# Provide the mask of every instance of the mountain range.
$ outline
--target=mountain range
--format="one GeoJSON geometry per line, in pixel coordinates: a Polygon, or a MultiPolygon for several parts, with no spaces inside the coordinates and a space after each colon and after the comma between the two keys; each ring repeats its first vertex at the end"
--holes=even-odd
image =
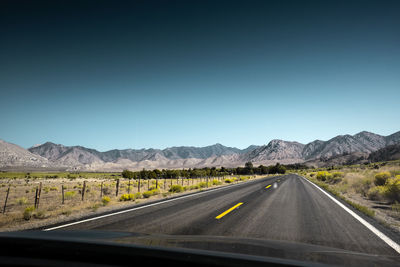
{"type": "Polygon", "coordinates": [[[243,165],[250,160],[255,165],[270,165],[278,162],[282,164],[303,163],[312,166],[324,166],[342,164],[349,164],[379,160],[380,155],[390,156],[390,160],[399,156],[400,131],[388,136],[384,136],[364,131],[354,135],[340,135],[326,141],[316,140],[307,144],[297,142],[274,139],[267,144],[260,146],[252,145],[245,149],[240,149],[217,144],[204,147],[182,146],[163,149],[126,149],[120,150],[116,149],[103,152],[81,146],[66,146],[49,142],[31,147],[27,150],[17,145],[0,140],[0,170],[34,170],[38,169],[53,170],[111,171],[120,171],[124,169],[130,169],[135,170],[144,168],[148,169],[159,168],[197,168],[217,166],[234,167],[243,165]]]}

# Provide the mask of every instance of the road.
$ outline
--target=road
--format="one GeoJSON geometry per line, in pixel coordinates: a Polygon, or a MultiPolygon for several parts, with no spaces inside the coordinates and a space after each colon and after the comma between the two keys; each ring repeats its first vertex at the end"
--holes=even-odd
{"type": "Polygon", "coordinates": [[[92,229],[101,230],[124,231],[139,233],[179,235],[194,235],[227,236],[289,241],[325,246],[370,254],[393,255],[399,255],[391,247],[313,185],[300,176],[291,174],[289,175],[266,178],[191,195],[183,198],[179,198],[119,214],[62,227],[63,230],[92,229]]]}

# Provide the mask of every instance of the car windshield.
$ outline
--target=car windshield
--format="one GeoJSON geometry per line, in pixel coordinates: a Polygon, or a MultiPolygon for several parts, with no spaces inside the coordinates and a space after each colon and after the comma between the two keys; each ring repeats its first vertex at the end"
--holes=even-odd
{"type": "Polygon", "coordinates": [[[210,251],[341,265],[391,265],[400,262],[400,93],[400,1],[223,1],[41,1],[5,1],[0,6],[0,232],[36,230],[43,236],[109,241],[113,243],[210,251]]]}

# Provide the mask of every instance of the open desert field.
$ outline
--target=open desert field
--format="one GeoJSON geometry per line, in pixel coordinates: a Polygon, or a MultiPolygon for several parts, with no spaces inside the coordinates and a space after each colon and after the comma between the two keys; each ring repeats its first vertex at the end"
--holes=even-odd
{"type": "Polygon", "coordinates": [[[237,183],[260,177],[261,176],[235,176],[211,178],[199,178],[153,179],[132,179],[122,178],[121,173],[71,173],[65,172],[43,173],[17,173],[1,172],[0,177],[0,201],[1,205],[0,226],[1,231],[29,229],[60,222],[106,212],[111,210],[120,209],[144,202],[173,196],[178,193],[187,193],[214,187],[237,183]]]}

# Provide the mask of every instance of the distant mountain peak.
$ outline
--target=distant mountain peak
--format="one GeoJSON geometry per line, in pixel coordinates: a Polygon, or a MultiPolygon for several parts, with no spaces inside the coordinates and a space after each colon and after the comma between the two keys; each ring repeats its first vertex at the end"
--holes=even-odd
{"type": "Polygon", "coordinates": [[[41,144],[36,144],[31,147],[32,148],[33,148],[43,145],[41,144]]]}
{"type": "Polygon", "coordinates": [[[38,146],[55,146],[64,147],[64,145],[60,144],[53,143],[53,142],[48,141],[43,144],[38,146]]]}
{"type": "Polygon", "coordinates": [[[284,140],[278,139],[273,139],[269,142],[267,143],[270,144],[276,144],[286,142],[284,140]]]}
{"type": "Polygon", "coordinates": [[[23,148],[17,145],[7,142],[3,140],[0,140],[0,167],[4,168],[35,168],[48,167],[52,164],[45,158],[38,155],[34,154],[23,148]]]}
{"type": "MultiPolygon", "coordinates": [[[[125,149],[121,150],[115,149],[103,152],[81,146],[66,146],[49,142],[33,146],[27,150],[0,139],[0,166],[54,166],[94,171],[103,170],[113,171],[128,168],[134,169],[151,168],[195,168],[218,166],[233,167],[243,165],[248,161],[265,165],[275,164],[277,162],[284,164],[303,162],[321,162],[325,164],[337,162],[355,162],[360,158],[366,159],[369,154],[390,145],[400,144],[400,131],[387,136],[383,136],[366,131],[362,131],[354,135],[347,134],[335,136],[327,141],[316,140],[304,145],[295,141],[287,141],[280,139],[274,139],[262,146],[252,145],[244,149],[225,146],[219,143],[203,147],[185,146],[170,147],[163,149],[125,149]]],[[[392,150],[382,150],[382,153],[391,153],[396,156],[392,150]]]]}
{"type": "Polygon", "coordinates": [[[362,131],[356,134],[357,135],[371,135],[369,134],[376,135],[374,133],[367,131],[362,131]]]}

